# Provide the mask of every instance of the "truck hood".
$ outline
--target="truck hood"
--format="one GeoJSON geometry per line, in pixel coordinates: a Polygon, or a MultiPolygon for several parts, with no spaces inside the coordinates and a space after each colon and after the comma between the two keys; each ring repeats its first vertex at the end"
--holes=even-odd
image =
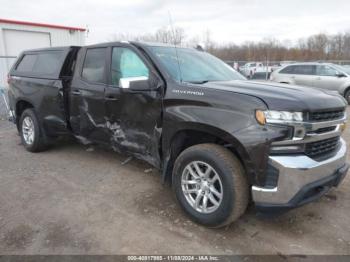
{"type": "Polygon", "coordinates": [[[236,80],[232,81],[209,82],[202,86],[210,88],[254,96],[264,101],[270,110],[301,111],[320,111],[324,110],[345,108],[347,102],[342,97],[334,92],[308,87],[290,85],[267,82],[258,82],[236,80]]]}

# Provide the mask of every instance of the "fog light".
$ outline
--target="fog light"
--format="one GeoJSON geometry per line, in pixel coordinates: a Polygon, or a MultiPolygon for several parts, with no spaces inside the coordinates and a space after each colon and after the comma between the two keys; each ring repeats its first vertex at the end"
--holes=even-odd
{"type": "Polygon", "coordinates": [[[271,153],[296,153],[303,152],[303,146],[301,145],[290,145],[286,146],[272,146],[270,150],[271,153]]]}

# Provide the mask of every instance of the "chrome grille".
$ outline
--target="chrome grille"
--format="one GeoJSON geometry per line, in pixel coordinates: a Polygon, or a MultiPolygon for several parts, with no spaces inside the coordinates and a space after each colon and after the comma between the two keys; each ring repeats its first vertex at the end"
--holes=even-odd
{"type": "Polygon", "coordinates": [[[309,120],[312,121],[326,121],[338,119],[344,117],[344,110],[334,110],[332,111],[309,112],[309,120]]]}
{"type": "Polygon", "coordinates": [[[318,129],[315,131],[314,132],[318,134],[320,134],[333,131],[336,129],[336,126],[329,126],[331,127],[326,127],[318,129]]]}
{"type": "Polygon", "coordinates": [[[335,137],[319,141],[305,144],[305,154],[310,157],[313,158],[321,158],[328,155],[336,150],[340,139],[339,136],[335,137]]]}

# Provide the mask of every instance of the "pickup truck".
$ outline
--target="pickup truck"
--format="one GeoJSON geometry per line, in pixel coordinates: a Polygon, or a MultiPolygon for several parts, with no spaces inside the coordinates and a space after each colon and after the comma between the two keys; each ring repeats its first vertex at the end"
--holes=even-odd
{"type": "Polygon", "coordinates": [[[222,61],[203,51],[167,45],[135,42],[114,42],[82,47],[69,47],[41,49],[22,52],[8,75],[10,108],[24,147],[31,152],[43,151],[55,138],[65,135],[73,135],[83,143],[96,143],[147,162],[159,170],[163,183],[171,185],[179,204],[194,221],[209,227],[220,227],[237,220],[245,211],[249,203],[253,202],[259,212],[282,212],[315,200],[340,183],[347,173],[346,152],[346,142],[340,137],[346,122],[346,101],[336,94],[310,88],[264,82],[250,82],[222,61]]]}

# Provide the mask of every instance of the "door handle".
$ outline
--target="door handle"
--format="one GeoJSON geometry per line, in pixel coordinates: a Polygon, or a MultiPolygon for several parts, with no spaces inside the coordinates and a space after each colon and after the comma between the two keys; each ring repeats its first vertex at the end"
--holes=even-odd
{"type": "Polygon", "coordinates": [[[118,98],[112,95],[109,95],[105,96],[106,101],[107,100],[114,101],[118,100],[118,98]]]}
{"type": "Polygon", "coordinates": [[[74,95],[81,95],[81,91],[79,90],[73,90],[72,93],[74,95]]]}

